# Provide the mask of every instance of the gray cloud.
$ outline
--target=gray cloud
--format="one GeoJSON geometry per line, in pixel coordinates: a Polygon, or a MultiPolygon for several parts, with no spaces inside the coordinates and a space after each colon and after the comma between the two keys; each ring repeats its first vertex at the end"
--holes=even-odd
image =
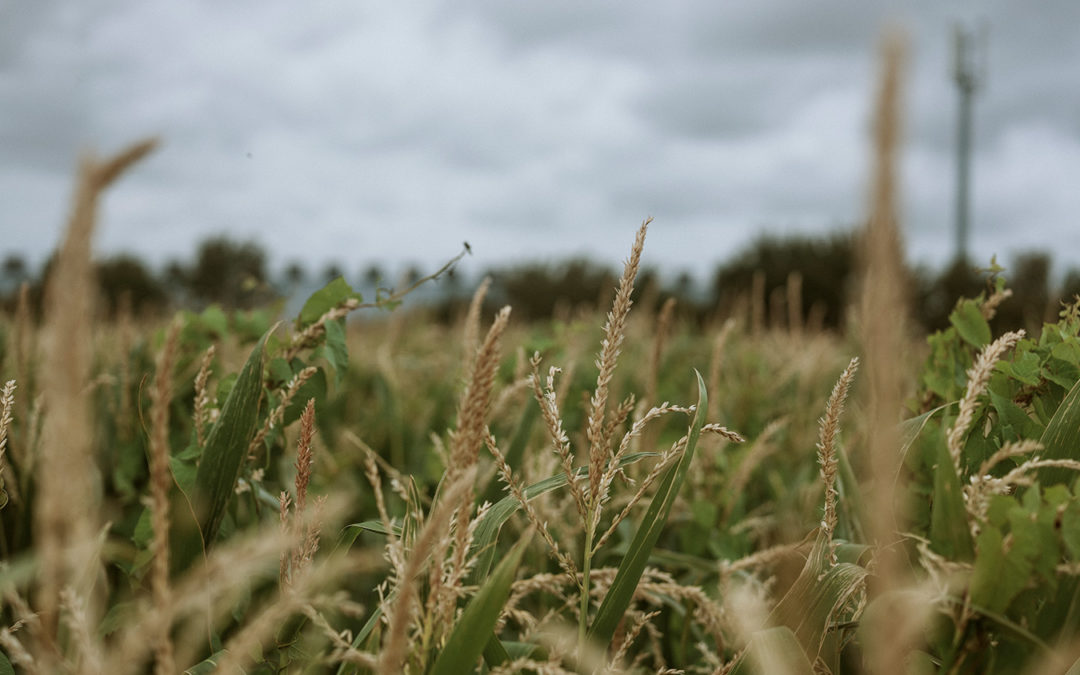
{"type": "Polygon", "coordinates": [[[335,260],[353,270],[368,262],[437,264],[470,240],[475,268],[515,259],[589,253],[610,262],[622,259],[636,224],[648,214],[657,217],[646,255],[651,263],[704,272],[763,231],[821,231],[860,220],[865,201],[870,106],[875,85],[877,39],[890,19],[904,23],[911,49],[905,104],[904,213],[911,259],[940,263],[950,254],[955,95],[948,77],[949,35],[955,18],[986,22],[986,85],[977,98],[974,208],[977,256],[1050,246],[1062,264],[1080,264],[1075,179],[1080,171],[1080,43],[1074,39],[1080,7],[1068,0],[1046,2],[1037,13],[1020,5],[915,2],[898,17],[883,3],[769,1],[734,5],[698,0],[647,6],[607,2],[347,4],[300,12],[286,4],[102,0],[82,4],[43,0],[0,7],[0,227],[5,249],[43,258],[54,243],[64,215],[76,153],[87,146],[109,151],[143,134],[162,134],[165,146],[109,194],[98,250],[133,250],[158,261],[190,254],[199,238],[223,231],[262,242],[277,259],[335,260]]]}

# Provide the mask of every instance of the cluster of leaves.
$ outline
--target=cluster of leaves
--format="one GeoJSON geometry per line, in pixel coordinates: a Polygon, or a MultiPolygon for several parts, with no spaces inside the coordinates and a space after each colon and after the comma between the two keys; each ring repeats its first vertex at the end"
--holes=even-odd
{"type": "Polygon", "coordinates": [[[932,571],[947,599],[926,633],[925,672],[968,672],[1011,673],[1043,663],[1056,666],[1050,646],[1075,642],[1080,624],[1080,586],[1076,562],[1080,553],[1080,505],[1076,485],[1076,454],[1080,420],[1080,303],[1064,307],[1058,322],[1045,324],[1037,338],[1020,338],[1009,356],[997,362],[977,406],[955,462],[946,449],[948,433],[955,423],[956,403],[965,393],[976,357],[991,343],[992,298],[1004,292],[1004,280],[993,279],[991,293],[958,302],[949,318],[951,327],[930,337],[930,351],[920,378],[920,392],[913,406],[923,410],[912,422],[922,430],[907,451],[906,464],[911,475],[910,506],[912,532],[927,544],[916,564],[932,571]]]}

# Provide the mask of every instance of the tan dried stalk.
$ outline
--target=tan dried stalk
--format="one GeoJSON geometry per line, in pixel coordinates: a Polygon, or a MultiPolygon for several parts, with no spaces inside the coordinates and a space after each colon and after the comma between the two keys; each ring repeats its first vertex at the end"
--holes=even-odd
{"type": "Polygon", "coordinates": [[[319,514],[324,497],[316,502],[316,514],[314,518],[307,517],[306,509],[308,489],[314,464],[313,455],[313,439],[316,431],[315,418],[315,399],[308,400],[300,419],[300,431],[296,463],[296,474],[294,482],[295,494],[295,506],[290,516],[289,506],[292,501],[287,493],[282,492],[279,498],[282,526],[290,529],[293,537],[297,544],[291,550],[282,552],[279,574],[279,582],[283,589],[291,587],[299,574],[310,565],[318,548],[320,533],[319,514]]]}
{"type": "Polygon", "coordinates": [[[610,451],[608,439],[604,437],[605,419],[611,379],[616,366],[622,342],[625,336],[625,324],[632,302],[631,297],[640,262],[641,255],[650,218],[643,222],[637,233],[630,257],[626,262],[612,308],[608,314],[601,350],[596,362],[599,371],[596,386],[589,403],[589,415],[587,423],[587,436],[589,443],[589,481],[588,504],[590,512],[599,508],[598,488],[610,451]]]}
{"type": "Polygon", "coordinates": [[[360,301],[355,298],[348,298],[335,307],[326,312],[302,331],[293,335],[290,341],[290,345],[283,357],[286,362],[291,362],[300,352],[317,344],[319,339],[325,334],[325,325],[330,322],[340,320],[361,306],[360,301]]]}
{"type": "Polygon", "coordinates": [[[559,564],[565,574],[580,588],[577,568],[572,559],[563,552],[548,527],[546,522],[542,521],[531,502],[527,497],[523,486],[515,479],[512,469],[506,461],[503,454],[496,445],[494,437],[488,434],[486,441],[489,450],[493,456],[499,471],[500,477],[511,493],[519,502],[525,515],[540,533],[548,547],[549,551],[559,564]]]}
{"type": "MultiPolygon", "coordinates": [[[[486,435],[486,419],[491,405],[493,388],[500,361],[501,338],[507,326],[511,310],[509,306],[505,306],[497,314],[483,342],[476,352],[467,386],[459,402],[457,427],[450,435],[450,458],[446,480],[453,481],[464,472],[475,466],[486,435]]],[[[455,547],[452,563],[452,577],[464,577],[468,547],[468,524],[473,512],[474,491],[469,487],[463,500],[456,505],[455,520],[455,547]]]]}
{"type": "Polygon", "coordinates": [[[397,580],[396,595],[385,602],[384,611],[388,623],[377,672],[386,675],[396,675],[403,672],[409,643],[409,630],[418,593],[417,579],[437,540],[444,535],[458,506],[467,495],[471,494],[475,473],[475,467],[470,467],[457,475],[453,482],[449,483],[444,496],[437,501],[416,538],[401,574],[397,580]]]}
{"type": "Polygon", "coordinates": [[[193,421],[196,431],[198,445],[204,448],[208,413],[208,408],[210,401],[208,386],[212,363],[216,352],[216,347],[212,344],[207,349],[202,358],[199,369],[194,382],[194,406],[193,421]]]}
{"type": "Polygon", "coordinates": [[[576,478],[574,471],[574,458],[569,439],[564,430],[558,406],[558,400],[555,388],[555,375],[561,371],[555,367],[550,368],[548,376],[546,389],[542,389],[539,375],[540,355],[537,351],[532,358],[533,371],[531,381],[535,398],[541,407],[542,416],[559,458],[561,467],[567,479],[569,490],[574,500],[580,519],[584,522],[588,515],[584,492],[576,478]]]}
{"type": "Polygon", "coordinates": [[[658,397],[658,382],[661,363],[673,320],[677,300],[673,296],[665,301],[657,317],[649,363],[648,378],[646,388],[646,397],[643,403],[652,406],[658,397]]]}
{"type": "Polygon", "coordinates": [[[995,290],[980,307],[981,314],[988,322],[995,317],[998,308],[1002,302],[1013,295],[1012,289],[1004,289],[1000,291],[995,290]]]}
{"type": "MultiPolygon", "coordinates": [[[[685,435],[673,444],[671,448],[662,454],[657,460],[645,478],[639,481],[638,488],[635,493],[624,507],[620,513],[616,515],[609,527],[592,546],[589,555],[595,555],[615,530],[620,522],[627,517],[632,509],[643,497],[645,493],[660,476],[663,471],[680,457],[686,446],[688,439],[685,435]]],[[[594,528],[599,524],[598,521],[592,524],[594,528]]]]}
{"type": "Polygon", "coordinates": [[[491,276],[486,276],[477,288],[472,298],[465,320],[463,342],[463,371],[467,373],[471,372],[479,345],[479,339],[481,327],[481,314],[484,300],[490,288],[492,281],[491,276]]]}
{"type": "MultiPolygon", "coordinates": [[[[169,614],[172,601],[169,580],[169,522],[169,493],[173,482],[169,462],[170,457],[169,438],[169,409],[172,396],[172,375],[179,341],[180,323],[174,322],[168,332],[164,347],[158,359],[154,385],[150,393],[151,400],[150,477],[150,507],[153,536],[151,544],[152,562],[150,572],[150,585],[154,606],[169,614]]],[[[149,636],[154,645],[155,671],[156,675],[167,675],[175,672],[174,651],[170,638],[168,625],[161,625],[158,632],[149,636]]]]}
{"type": "Polygon", "coordinates": [[[836,509],[838,493],[836,487],[836,480],[838,468],[837,451],[835,445],[839,427],[839,419],[843,412],[845,402],[860,361],[855,357],[850,362],[834,386],[827,403],[825,416],[819,420],[820,428],[819,441],[817,445],[821,476],[824,484],[824,510],[821,525],[823,537],[830,547],[830,555],[833,565],[836,561],[832,547],[832,539],[837,523],[837,513],[836,509]]]}
{"type": "Polygon", "coordinates": [[[285,413],[300,389],[317,371],[316,367],[310,366],[303,369],[285,384],[279,403],[267,418],[264,424],[256,434],[249,445],[247,454],[249,461],[257,456],[267,436],[283,420],[285,413]]]}
{"type": "Polygon", "coordinates": [[[734,319],[729,318],[724,323],[714,339],[711,352],[708,376],[708,391],[712,393],[709,399],[709,407],[707,419],[714,419],[718,413],[720,397],[716,394],[721,391],[720,385],[721,373],[725,349],[728,340],[735,327],[736,323],[734,319]]]}
{"type": "Polygon", "coordinates": [[[952,427],[947,433],[948,449],[958,476],[962,478],[965,474],[961,460],[964,438],[973,420],[979,397],[985,392],[997,361],[1021,339],[1025,336],[1024,330],[1006,333],[984,348],[971,368],[967,371],[968,383],[964,396],[961,400],[957,417],[952,427]]]}
{"type": "Polygon", "coordinates": [[[103,657],[98,643],[94,635],[94,630],[89,623],[85,604],[80,594],[70,587],[65,587],[60,594],[60,606],[64,625],[75,654],[69,657],[68,661],[73,661],[71,670],[82,675],[90,675],[103,672],[103,657]]]}
{"type": "Polygon", "coordinates": [[[6,455],[8,436],[8,432],[12,419],[12,412],[15,402],[15,398],[14,394],[16,387],[16,380],[8,380],[0,393],[0,486],[4,486],[3,473],[3,468],[6,464],[6,455]]]}
{"type": "MultiPolygon", "coordinates": [[[[872,536],[878,546],[876,559],[884,593],[897,588],[902,567],[892,545],[899,527],[895,510],[896,477],[900,459],[897,426],[900,415],[904,379],[898,364],[904,358],[908,308],[904,290],[903,251],[897,220],[896,175],[900,129],[900,82],[904,56],[904,43],[897,33],[888,33],[882,42],[880,83],[875,112],[872,182],[869,219],[863,236],[862,267],[862,293],[859,313],[866,380],[869,464],[872,468],[875,487],[870,499],[872,536]]],[[[885,646],[890,642],[884,639],[876,641],[884,650],[870,655],[872,661],[883,666],[885,675],[902,672],[903,654],[885,646]]]]}
{"type": "MultiPolygon", "coordinates": [[[[38,607],[42,614],[47,641],[56,635],[60,590],[74,578],[96,567],[93,540],[97,531],[96,468],[94,460],[89,402],[82,394],[90,380],[90,349],[93,272],[91,264],[91,241],[100,194],[125,170],[150,152],[156,144],[153,140],[139,143],[103,162],[88,154],[81,161],[73,205],[67,231],[45,289],[45,357],[41,380],[48,410],[41,453],[36,472],[38,491],[34,516],[35,540],[40,565],[38,607]]],[[[93,622],[99,609],[92,605],[86,609],[93,622]]],[[[41,665],[49,670],[53,664],[48,662],[41,665]]]]}

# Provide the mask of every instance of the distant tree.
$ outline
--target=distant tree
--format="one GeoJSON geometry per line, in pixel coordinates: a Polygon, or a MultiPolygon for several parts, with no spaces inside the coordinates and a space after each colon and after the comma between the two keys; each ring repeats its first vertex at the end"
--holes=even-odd
{"type": "Polygon", "coordinates": [[[306,272],[302,264],[298,261],[293,261],[286,266],[284,273],[286,285],[293,288],[303,283],[306,277],[306,272]]]}
{"type": "Polygon", "coordinates": [[[1037,334],[1044,322],[1052,317],[1050,302],[1049,275],[1051,261],[1049,255],[1039,252],[1028,252],[1016,256],[1013,261],[1012,270],[1006,270],[1005,275],[1014,296],[998,310],[1005,328],[1025,328],[1029,334],[1037,334]]]}
{"type": "Polygon", "coordinates": [[[17,289],[23,282],[28,280],[29,276],[29,271],[28,266],[25,260],[20,254],[13,253],[6,256],[2,264],[2,273],[5,290],[10,291],[17,289]]]}
{"type": "Polygon", "coordinates": [[[531,264],[505,269],[490,271],[493,281],[492,296],[514,307],[515,314],[528,320],[550,318],[558,307],[572,308],[582,306],[592,308],[609,301],[616,279],[611,270],[582,259],[577,259],[558,265],[531,264]]]}
{"type": "Polygon", "coordinates": [[[949,328],[949,317],[960,298],[972,298],[987,289],[986,277],[974,266],[964,260],[955,260],[938,275],[924,269],[917,277],[914,304],[915,318],[929,333],[949,328]]]}
{"type": "Polygon", "coordinates": [[[1080,268],[1073,267],[1065,275],[1059,295],[1062,302],[1071,303],[1076,301],[1077,296],[1080,296],[1080,268]]]}
{"type": "Polygon", "coordinates": [[[363,281],[366,286],[374,287],[384,282],[385,278],[385,274],[380,266],[376,264],[371,264],[363,271],[362,276],[363,281]]]}
{"type": "Polygon", "coordinates": [[[205,304],[218,303],[230,308],[249,308],[266,301],[272,295],[267,285],[265,253],[259,246],[251,242],[242,243],[223,237],[216,237],[204,241],[200,244],[194,264],[186,273],[186,285],[194,301],[205,304]]]}
{"type": "Polygon", "coordinates": [[[168,304],[168,295],[164,283],[152,275],[138,258],[128,255],[120,255],[103,261],[97,264],[97,275],[105,311],[110,315],[115,315],[126,295],[130,308],[136,315],[158,314],[164,311],[168,304]]]}
{"type": "Polygon", "coordinates": [[[338,278],[344,276],[343,268],[338,263],[330,263],[323,269],[322,276],[324,283],[328,283],[338,278]]]}
{"type": "Polygon", "coordinates": [[[853,284],[856,261],[853,237],[845,234],[834,234],[826,237],[797,236],[784,238],[763,237],[716,270],[713,283],[713,303],[722,311],[729,311],[736,306],[740,298],[747,298],[753,290],[755,274],[761,274],[764,280],[764,299],[786,295],[788,277],[794,272],[800,272],[802,279],[801,284],[803,321],[810,312],[821,312],[824,325],[833,328],[839,327],[849,302],[853,284]]]}

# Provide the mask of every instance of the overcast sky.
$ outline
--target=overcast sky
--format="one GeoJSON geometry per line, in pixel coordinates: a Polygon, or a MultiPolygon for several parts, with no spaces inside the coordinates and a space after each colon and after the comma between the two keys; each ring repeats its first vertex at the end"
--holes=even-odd
{"type": "Polygon", "coordinates": [[[764,232],[824,232],[856,223],[865,212],[870,118],[878,37],[890,21],[904,27],[908,37],[902,218],[911,262],[941,265],[952,253],[956,93],[948,73],[953,22],[985,27],[983,83],[976,100],[973,170],[973,256],[980,261],[1032,249],[1053,249],[1057,270],[1080,263],[1080,2],[881,2],[781,0],[656,2],[487,0],[454,3],[341,1],[309,3],[203,0],[12,0],[0,4],[0,252],[42,261],[57,241],[68,206],[76,157],[82,148],[110,152],[144,135],[160,135],[165,145],[110,192],[96,241],[98,254],[132,251],[157,264],[191,255],[198,241],[218,232],[259,242],[279,268],[293,259],[315,268],[332,261],[356,274],[369,263],[437,265],[471,243],[466,273],[511,261],[585,254],[614,265],[626,255],[640,220],[654,216],[644,260],[668,272],[706,273],[764,232]]]}

